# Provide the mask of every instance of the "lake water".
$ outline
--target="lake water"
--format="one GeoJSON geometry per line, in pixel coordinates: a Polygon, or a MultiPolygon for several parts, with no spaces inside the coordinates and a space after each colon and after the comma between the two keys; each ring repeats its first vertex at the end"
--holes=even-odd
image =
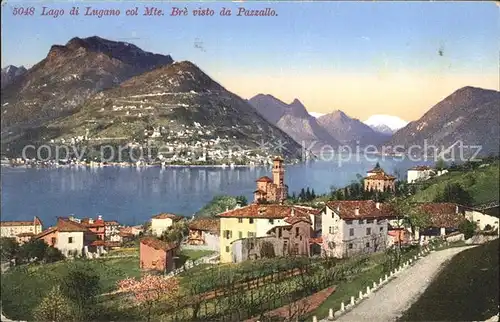
{"type": "MultiPolygon", "coordinates": [[[[158,167],[134,168],[107,167],[101,168],[56,168],[52,169],[16,168],[2,167],[1,178],[1,220],[31,220],[35,215],[41,218],[45,228],[54,224],[58,216],[94,217],[100,214],[107,220],[115,220],[128,225],[144,223],[153,215],[162,212],[168,212],[190,216],[206,204],[216,195],[245,195],[251,202],[255,185],[255,180],[264,175],[271,176],[271,168],[266,167],[218,168],[162,168],[158,167]]],[[[290,194],[308,186],[314,189],[317,194],[329,192],[331,186],[342,187],[355,180],[357,174],[365,175],[366,171],[374,167],[376,161],[354,160],[339,166],[338,162],[319,161],[290,166],[286,166],[285,182],[289,187],[290,194]]],[[[431,164],[416,161],[387,159],[378,161],[387,173],[399,174],[402,179],[406,179],[406,170],[415,165],[431,164]]]]}

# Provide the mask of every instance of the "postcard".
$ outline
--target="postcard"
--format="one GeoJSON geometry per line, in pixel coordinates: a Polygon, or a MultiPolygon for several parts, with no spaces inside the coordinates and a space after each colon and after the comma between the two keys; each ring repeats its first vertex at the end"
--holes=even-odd
{"type": "Polygon", "coordinates": [[[500,101],[498,24],[500,17],[499,2],[295,1],[19,1],[2,1],[1,132],[1,321],[428,321],[498,321],[498,282],[500,101]]]}

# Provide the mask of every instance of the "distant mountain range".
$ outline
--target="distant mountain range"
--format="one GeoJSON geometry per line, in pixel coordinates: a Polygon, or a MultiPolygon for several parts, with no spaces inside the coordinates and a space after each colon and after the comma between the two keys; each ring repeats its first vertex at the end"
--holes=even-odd
{"type": "Polygon", "coordinates": [[[472,146],[481,146],[481,155],[487,155],[491,153],[498,155],[499,151],[500,125],[500,92],[473,87],[465,87],[456,91],[434,106],[418,120],[411,122],[405,127],[397,131],[386,145],[392,146],[401,145],[406,148],[413,146],[435,145],[441,150],[453,147],[457,148],[460,143],[470,148],[463,149],[465,156],[474,153],[472,146]]]}
{"type": "Polygon", "coordinates": [[[312,146],[313,151],[320,148],[325,145],[330,145],[335,148],[339,146],[340,142],[333,137],[320,125],[316,119],[309,114],[303,104],[297,99],[287,104],[271,95],[259,94],[247,100],[264,118],[288,134],[296,141],[307,148],[312,146]]]}
{"type": "Polygon", "coordinates": [[[23,66],[18,67],[11,65],[1,69],[1,87],[2,89],[15,81],[22,76],[27,72],[27,69],[23,66]]]}
{"type": "Polygon", "coordinates": [[[95,36],[87,38],[73,38],[64,45],[53,45],[44,59],[28,70],[11,66],[2,69],[1,109],[2,151],[17,152],[15,148],[32,142],[42,143],[87,136],[95,138],[119,139],[129,143],[147,140],[152,130],[160,141],[202,145],[211,140],[224,141],[229,145],[251,150],[262,147],[262,141],[284,143],[287,148],[283,154],[297,156],[302,146],[309,147],[316,141],[313,151],[327,144],[335,148],[341,145],[401,145],[407,148],[411,145],[431,144],[449,146],[459,141],[466,145],[482,145],[482,154],[498,153],[500,95],[498,91],[467,87],[458,90],[433,107],[418,120],[408,123],[394,116],[374,115],[364,122],[351,117],[339,110],[326,114],[308,113],[306,108],[297,98],[288,104],[271,95],[258,94],[247,101],[228,91],[191,62],[174,62],[171,56],[146,52],[132,44],[108,40],[95,36]]]}
{"type": "MultiPolygon", "coordinates": [[[[102,138],[124,143],[140,142],[148,139],[146,133],[157,131],[162,133],[155,140],[161,142],[169,142],[178,146],[198,145],[202,147],[215,141],[221,143],[221,148],[256,149],[261,147],[261,142],[281,144],[283,156],[300,157],[301,146],[280,129],[265,120],[247,101],[228,91],[212,79],[191,62],[174,63],[170,56],[146,52],[131,44],[112,41],[96,37],[84,38],[73,38],[64,46],[53,45],[47,57],[33,67],[19,79],[2,89],[2,148],[12,153],[25,143],[68,142],[76,137],[102,138]]],[[[86,144],[99,146],[103,142],[95,140],[86,144]]]]}
{"type": "Polygon", "coordinates": [[[382,133],[391,135],[408,124],[409,123],[396,116],[386,115],[373,115],[367,119],[367,120],[363,122],[376,131],[382,133]]]}

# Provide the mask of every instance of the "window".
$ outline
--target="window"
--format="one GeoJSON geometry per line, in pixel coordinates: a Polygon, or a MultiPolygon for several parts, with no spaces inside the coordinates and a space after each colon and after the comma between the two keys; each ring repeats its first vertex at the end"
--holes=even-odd
{"type": "Polygon", "coordinates": [[[329,227],[329,232],[330,234],[334,234],[334,227],[332,226],[329,227]]]}
{"type": "Polygon", "coordinates": [[[349,249],[353,249],[353,244],[351,243],[347,245],[349,246],[348,247],[349,249]]]}
{"type": "Polygon", "coordinates": [[[373,219],[367,219],[367,224],[369,224],[373,223],[373,219]]]}
{"type": "Polygon", "coordinates": [[[380,232],[384,231],[383,230],[383,227],[380,227],[380,232]]]}
{"type": "Polygon", "coordinates": [[[282,228],[278,228],[278,238],[281,238],[282,236],[282,228]]]}
{"type": "Polygon", "coordinates": [[[238,218],[238,223],[243,223],[243,219],[242,218],[238,218]]]}
{"type": "Polygon", "coordinates": [[[247,236],[249,237],[247,238],[254,238],[255,237],[255,233],[253,232],[248,232],[247,236]]]}
{"type": "Polygon", "coordinates": [[[358,220],[358,224],[364,224],[364,220],[358,220]]]}
{"type": "Polygon", "coordinates": [[[102,240],[102,235],[97,235],[97,239],[100,240],[102,240]]]}
{"type": "Polygon", "coordinates": [[[354,228],[350,228],[349,231],[349,236],[354,236],[354,228]]]}
{"type": "Polygon", "coordinates": [[[274,219],[269,219],[269,224],[274,224],[274,219]]]}
{"type": "Polygon", "coordinates": [[[243,232],[241,231],[239,231],[238,236],[239,239],[242,239],[243,237],[243,232]]]}
{"type": "Polygon", "coordinates": [[[254,223],[254,219],[253,218],[249,218],[249,223],[252,224],[254,223]]]}
{"type": "Polygon", "coordinates": [[[368,248],[370,247],[370,243],[368,241],[366,244],[367,249],[368,248]]]}
{"type": "Polygon", "coordinates": [[[230,247],[228,246],[225,247],[226,252],[229,252],[230,251],[230,247]]]}
{"type": "Polygon", "coordinates": [[[296,238],[299,234],[299,227],[296,227],[295,230],[295,232],[296,238]]]}
{"type": "Polygon", "coordinates": [[[73,237],[68,237],[68,243],[73,243],[73,237]]]}
{"type": "Polygon", "coordinates": [[[57,238],[53,237],[51,239],[51,244],[53,247],[56,243],[56,239],[57,238]]]}
{"type": "Polygon", "coordinates": [[[366,235],[371,235],[371,228],[366,228],[366,235]]]}
{"type": "Polygon", "coordinates": [[[225,230],[224,232],[224,236],[226,239],[230,239],[232,236],[232,231],[228,230],[225,230]]]}

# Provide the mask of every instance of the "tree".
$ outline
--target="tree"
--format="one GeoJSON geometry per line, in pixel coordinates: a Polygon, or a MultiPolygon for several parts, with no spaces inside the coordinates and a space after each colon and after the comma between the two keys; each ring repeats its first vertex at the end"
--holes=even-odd
{"type": "Polygon", "coordinates": [[[476,230],[477,226],[477,224],[468,220],[464,220],[459,224],[458,229],[459,231],[464,234],[464,238],[467,239],[471,238],[474,234],[476,230]]]}
{"type": "Polygon", "coordinates": [[[14,238],[1,237],[0,240],[0,244],[1,258],[2,262],[5,261],[9,261],[15,258],[19,252],[19,245],[14,238]]]}
{"type": "Polygon", "coordinates": [[[301,200],[301,201],[305,200],[306,196],[306,193],[304,188],[302,188],[299,194],[299,200],[301,200]]]}
{"type": "Polygon", "coordinates": [[[161,302],[163,307],[172,305],[172,300],[178,297],[179,287],[179,282],[177,278],[169,278],[167,279],[161,276],[146,274],[139,280],[128,278],[118,282],[118,289],[123,292],[132,293],[137,304],[142,306],[146,309],[147,321],[151,321],[152,310],[154,306],[161,302]]]}
{"type": "Polygon", "coordinates": [[[44,257],[44,261],[48,263],[50,263],[62,260],[65,258],[63,254],[62,254],[60,250],[52,246],[50,246],[46,248],[46,252],[44,257]]]}
{"type": "Polygon", "coordinates": [[[33,312],[33,316],[35,321],[69,321],[72,319],[72,311],[71,302],[61,294],[59,286],[54,286],[49,293],[42,300],[39,305],[35,308],[33,312]]]}
{"type": "Polygon", "coordinates": [[[447,166],[445,161],[441,158],[437,160],[434,167],[439,171],[446,169],[447,166]]]}
{"type": "Polygon", "coordinates": [[[311,199],[311,193],[309,187],[307,187],[305,194],[305,199],[306,201],[310,201],[311,199]]]}
{"type": "Polygon", "coordinates": [[[314,189],[312,189],[311,192],[311,198],[313,201],[316,197],[316,195],[314,189]]]}
{"type": "Polygon", "coordinates": [[[436,202],[448,202],[455,203],[468,206],[472,205],[473,199],[468,191],[465,190],[460,184],[456,183],[447,184],[442,191],[438,193],[434,200],[436,202]]]}
{"type": "Polygon", "coordinates": [[[228,209],[234,209],[239,201],[244,201],[242,196],[235,197],[233,196],[220,195],[214,197],[211,201],[196,213],[196,217],[215,217],[215,215],[219,214],[226,211],[228,209]]]}
{"type": "Polygon", "coordinates": [[[88,265],[87,263],[77,262],[69,266],[68,270],[61,278],[61,290],[62,294],[73,302],[77,309],[77,315],[79,319],[85,319],[91,307],[95,302],[96,298],[100,291],[100,278],[93,268],[88,265]]]}
{"type": "Polygon", "coordinates": [[[44,259],[48,245],[42,240],[39,239],[35,240],[31,240],[27,242],[20,246],[20,251],[19,253],[21,261],[29,261],[34,259],[36,261],[40,261],[44,259]]]}
{"type": "Polygon", "coordinates": [[[244,206],[248,205],[248,201],[246,197],[242,195],[236,197],[236,201],[240,206],[244,206]]]}

